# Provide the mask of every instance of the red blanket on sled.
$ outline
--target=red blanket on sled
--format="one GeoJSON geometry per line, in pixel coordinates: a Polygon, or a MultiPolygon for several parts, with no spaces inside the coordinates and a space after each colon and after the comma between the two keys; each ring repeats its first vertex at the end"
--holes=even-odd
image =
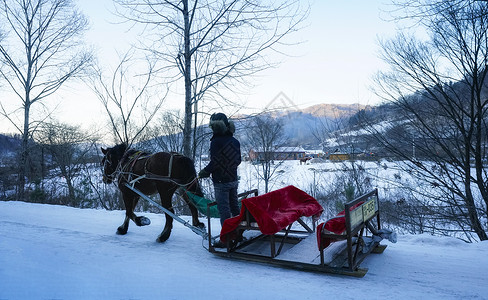
{"type": "MultiPolygon", "coordinates": [[[[329,238],[322,238],[321,234],[323,229],[334,233],[339,235],[344,233],[346,229],[345,218],[345,210],[338,213],[336,217],[330,219],[324,223],[318,224],[316,232],[317,238],[317,242],[319,250],[327,248],[331,243],[336,240],[329,238]]],[[[353,211],[356,208],[365,202],[362,201],[351,207],[350,207],[349,211],[353,211]]]]}
{"type": "Polygon", "coordinates": [[[242,200],[242,205],[240,215],[226,220],[223,225],[220,235],[221,241],[226,242],[228,237],[232,238],[232,234],[245,217],[245,211],[248,210],[255,219],[259,227],[260,231],[264,234],[271,235],[278,232],[294,222],[303,216],[309,217],[322,214],[323,209],[316,199],[299,189],[293,186],[287,186],[287,187],[258,196],[242,200]]]}

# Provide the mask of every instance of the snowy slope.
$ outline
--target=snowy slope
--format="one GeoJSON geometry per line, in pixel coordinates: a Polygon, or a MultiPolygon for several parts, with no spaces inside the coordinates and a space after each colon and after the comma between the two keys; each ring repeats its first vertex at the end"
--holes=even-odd
{"type": "Polygon", "coordinates": [[[380,299],[488,299],[488,241],[469,245],[453,238],[442,238],[425,235],[411,236],[400,236],[397,244],[385,242],[388,246],[382,255],[370,255],[361,266],[370,269],[364,278],[343,277],[289,270],[258,264],[227,260],[213,256],[203,248],[201,238],[183,226],[175,222],[173,234],[165,244],[159,244],[154,241],[162,229],[164,216],[156,214],[144,214],[152,219],[152,225],[138,228],[132,223],[126,236],[115,235],[116,227],[123,221],[124,211],[84,210],[65,207],[0,201],[0,299],[380,299]]]}

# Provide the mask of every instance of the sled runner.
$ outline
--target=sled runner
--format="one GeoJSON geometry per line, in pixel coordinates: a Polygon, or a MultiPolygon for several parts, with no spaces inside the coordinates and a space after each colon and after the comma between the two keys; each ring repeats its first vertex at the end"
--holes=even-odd
{"type": "MultiPolygon", "coordinates": [[[[360,268],[359,264],[371,253],[382,253],[387,246],[380,244],[381,239],[389,237],[393,241],[395,236],[389,231],[381,229],[377,189],[346,204],[346,209],[336,217],[319,225],[315,233],[315,221],[323,210],[320,204],[312,197],[295,187],[290,186],[263,195],[242,199],[241,215],[224,221],[220,235],[220,240],[226,243],[226,248],[214,248],[209,241],[209,251],[217,256],[263,263],[283,267],[309,271],[330,273],[362,277],[367,273],[367,268],[360,268]],[[312,218],[308,222],[302,218],[312,218]]],[[[209,217],[208,231],[211,236],[211,226],[209,217]]],[[[216,204],[208,204],[209,209],[216,204]]]]}

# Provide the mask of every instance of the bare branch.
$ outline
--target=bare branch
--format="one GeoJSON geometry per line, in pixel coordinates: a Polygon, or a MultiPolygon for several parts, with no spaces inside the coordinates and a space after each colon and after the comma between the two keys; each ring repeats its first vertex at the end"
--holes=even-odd
{"type": "Polygon", "coordinates": [[[161,92],[161,85],[153,84],[154,66],[149,60],[145,59],[146,68],[142,70],[135,70],[140,67],[135,59],[133,50],[130,50],[121,57],[120,61],[115,69],[107,79],[99,67],[95,69],[96,78],[93,79],[90,86],[103,105],[107,114],[110,124],[111,129],[116,137],[117,142],[130,145],[140,140],[143,136],[151,121],[158,112],[164,102],[168,91],[161,92]]]}
{"type": "Polygon", "coordinates": [[[413,0],[408,2],[408,7],[402,3],[399,10],[407,17],[417,19],[426,29],[429,35],[427,39],[401,33],[395,39],[382,42],[383,58],[391,66],[391,72],[379,74],[378,85],[386,99],[390,100],[398,112],[397,117],[402,119],[402,129],[393,126],[382,132],[376,131],[376,135],[389,150],[406,162],[403,166],[422,181],[436,188],[429,193],[421,194],[427,203],[441,203],[446,206],[437,214],[450,226],[455,219],[463,231],[469,231],[481,240],[488,239],[485,219],[488,215],[488,179],[486,169],[487,145],[488,93],[486,77],[488,72],[488,1],[463,1],[413,0]],[[415,145],[415,155],[411,155],[399,146],[405,143],[405,136],[413,136],[415,145]]]}
{"type": "Polygon", "coordinates": [[[307,9],[301,10],[300,1],[294,0],[282,1],[277,4],[268,3],[264,4],[259,1],[240,0],[196,1],[142,1],[116,0],[119,6],[118,14],[127,20],[143,26],[144,38],[140,47],[150,52],[158,62],[157,70],[164,72],[163,76],[171,81],[183,80],[185,89],[185,118],[183,134],[184,154],[191,155],[191,130],[196,125],[192,120],[195,112],[206,113],[198,108],[204,106],[203,101],[211,101],[217,105],[232,104],[236,107],[235,101],[221,97],[224,90],[235,94],[255,74],[274,65],[265,56],[272,52],[280,52],[279,45],[285,45],[285,38],[297,30],[308,13],[307,9]]]}

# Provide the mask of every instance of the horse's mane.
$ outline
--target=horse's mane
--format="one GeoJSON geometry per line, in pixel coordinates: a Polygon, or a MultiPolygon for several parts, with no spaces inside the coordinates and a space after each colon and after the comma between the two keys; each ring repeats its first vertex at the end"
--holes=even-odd
{"type": "MultiPolygon", "coordinates": [[[[111,152],[116,158],[119,162],[123,163],[129,159],[134,153],[141,152],[138,150],[132,149],[128,149],[128,148],[127,144],[123,143],[119,144],[118,144],[111,148],[111,152]]],[[[144,151],[144,155],[146,154],[144,151]]]]}
{"type": "Polygon", "coordinates": [[[131,160],[134,155],[134,154],[139,153],[138,156],[145,156],[151,154],[145,151],[142,151],[134,149],[127,149],[123,154],[120,159],[121,163],[125,163],[127,161],[131,160]]]}
{"type": "Polygon", "coordinates": [[[114,155],[118,158],[122,158],[127,149],[127,144],[123,143],[121,144],[119,144],[111,148],[114,155]]]}
{"type": "Polygon", "coordinates": [[[134,149],[130,149],[126,151],[124,155],[124,157],[129,157],[136,153],[140,152],[144,154],[144,155],[148,153],[144,152],[134,149]]]}

